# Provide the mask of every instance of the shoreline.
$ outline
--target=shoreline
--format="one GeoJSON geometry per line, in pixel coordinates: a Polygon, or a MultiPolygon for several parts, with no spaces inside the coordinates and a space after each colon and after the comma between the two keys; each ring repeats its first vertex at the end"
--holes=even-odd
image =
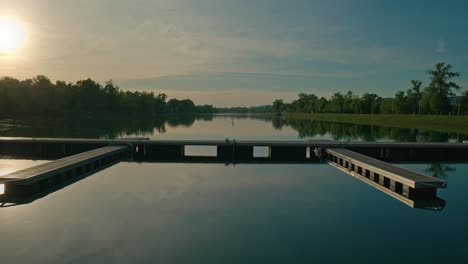
{"type": "Polygon", "coordinates": [[[421,129],[443,132],[450,132],[466,134],[468,135],[468,116],[457,116],[435,115],[417,115],[395,114],[330,114],[318,114],[296,113],[285,113],[280,116],[282,117],[304,119],[311,119],[321,121],[336,122],[352,124],[369,125],[400,128],[421,129]]]}

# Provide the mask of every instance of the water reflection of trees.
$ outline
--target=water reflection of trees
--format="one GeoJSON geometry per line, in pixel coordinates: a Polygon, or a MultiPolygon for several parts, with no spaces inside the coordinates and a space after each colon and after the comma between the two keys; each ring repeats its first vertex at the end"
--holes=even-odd
{"type": "Polygon", "coordinates": [[[197,120],[211,121],[213,117],[210,115],[169,115],[167,116],[160,116],[154,119],[148,118],[127,118],[123,117],[109,118],[95,118],[97,119],[74,117],[76,118],[50,119],[39,118],[35,119],[16,119],[0,120],[0,136],[7,137],[48,137],[85,138],[115,138],[124,137],[130,135],[150,135],[155,132],[164,134],[167,130],[167,126],[173,127],[182,126],[189,127],[197,120]]]}
{"type": "Polygon", "coordinates": [[[412,129],[396,128],[376,126],[338,123],[334,122],[327,122],[314,120],[300,119],[283,119],[278,117],[272,120],[272,126],[276,129],[280,129],[285,126],[290,127],[297,131],[300,138],[315,137],[321,137],[328,136],[334,140],[350,141],[355,140],[369,141],[390,140],[401,142],[448,142],[446,141],[466,138],[466,136],[462,136],[452,133],[447,133],[434,131],[430,131],[418,129],[412,129]]]}
{"type": "Polygon", "coordinates": [[[321,137],[344,141],[353,141],[358,140],[367,141],[390,140],[402,142],[446,142],[450,140],[467,140],[468,136],[449,133],[412,129],[393,128],[385,127],[327,122],[314,120],[289,118],[285,119],[277,116],[241,115],[178,115],[165,115],[154,118],[127,118],[118,116],[114,118],[87,118],[75,117],[59,119],[47,119],[43,118],[31,119],[6,119],[0,120],[0,136],[23,137],[73,137],[96,138],[116,138],[131,135],[151,135],[155,133],[165,133],[168,127],[175,127],[179,126],[190,127],[198,120],[203,121],[211,121],[215,119],[254,119],[260,122],[271,122],[274,129],[281,130],[284,126],[297,130],[299,138],[308,138],[321,137]]]}
{"type": "Polygon", "coordinates": [[[164,133],[166,131],[165,129],[166,125],[170,126],[171,127],[179,127],[177,126],[191,127],[194,123],[194,122],[199,120],[204,121],[212,121],[213,117],[213,115],[203,115],[177,114],[175,115],[167,115],[161,116],[156,119],[157,122],[158,120],[160,125],[159,127],[165,130],[163,131],[159,131],[164,133]]]}
{"type": "Polygon", "coordinates": [[[446,181],[448,180],[448,175],[451,173],[456,171],[456,168],[448,165],[446,165],[439,163],[433,163],[429,165],[429,167],[424,171],[427,173],[431,176],[435,178],[437,178],[446,181]]]}

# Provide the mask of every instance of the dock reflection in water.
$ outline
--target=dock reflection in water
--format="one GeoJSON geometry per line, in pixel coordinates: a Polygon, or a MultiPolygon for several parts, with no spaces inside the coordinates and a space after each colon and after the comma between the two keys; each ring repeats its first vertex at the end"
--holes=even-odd
{"type": "MultiPolygon", "coordinates": [[[[37,200],[45,197],[50,194],[58,191],[84,179],[109,167],[119,162],[118,160],[117,160],[97,169],[83,173],[74,174],[72,178],[63,179],[62,181],[49,181],[47,185],[41,185],[23,194],[3,195],[1,191],[2,186],[0,186],[0,208],[8,207],[31,203],[37,200]]],[[[340,170],[364,182],[378,190],[403,203],[413,208],[417,208],[435,210],[441,210],[445,207],[446,201],[438,197],[417,198],[411,197],[405,197],[397,194],[373,181],[366,178],[354,172],[341,168],[338,166],[333,166],[340,170]]],[[[435,167],[441,169],[434,175],[444,175],[445,181],[447,178],[447,173],[453,170],[450,166],[430,164],[426,170],[426,173],[435,167]],[[449,170],[443,168],[449,168],[449,170]]],[[[190,159],[185,162],[181,162],[180,160],[175,160],[172,162],[183,163],[221,163],[213,159],[190,159]]],[[[267,164],[301,164],[303,163],[280,162],[268,161],[267,164]]],[[[256,162],[251,162],[248,164],[263,164],[261,159],[256,162]]],[[[152,162],[155,163],[171,163],[171,161],[166,160],[162,162],[152,162]]],[[[316,163],[312,163],[307,165],[313,167],[319,165],[316,163]]],[[[124,160],[127,162],[133,162],[130,160],[124,160]]],[[[46,161],[42,161],[39,163],[43,163],[46,161]]],[[[315,171],[312,167],[311,171],[315,171]]]]}
{"type": "Polygon", "coordinates": [[[395,199],[413,208],[417,208],[424,209],[433,210],[437,211],[445,208],[446,201],[438,197],[418,198],[410,197],[406,197],[402,195],[398,194],[374,181],[367,178],[353,171],[347,170],[335,164],[330,164],[333,166],[351,176],[386,194],[395,199]]]}

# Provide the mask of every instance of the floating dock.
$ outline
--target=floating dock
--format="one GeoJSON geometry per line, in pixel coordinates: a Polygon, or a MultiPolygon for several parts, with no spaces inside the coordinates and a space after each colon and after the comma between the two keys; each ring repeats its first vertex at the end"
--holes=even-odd
{"type": "Polygon", "coordinates": [[[357,178],[412,207],[429,207],[433,209],[437,209],[446,203],[437,197],[437,188],[446,188],[446,182],[436,178],[426,176],[416,172],[399,167],[393,165],[346,149],[326,149],[325,156],[331,165],[357,178]]]}
{"type": "Polygon", "coordinates": [[[13,173],[0,177],[0,190],[4,188],[3,198],[15,194],[24,195],[60,185],[80,175],[93,172],[120,161],[143,162],[222,163],[226,164],[247,163],[320,163],[324,156],[330,164],[373,186],[412,207],[427,207],[432,208],[443,207],[443,200],[436,197],[436,189],[445,187],[445,182],[394,166],[385,162],[468,162],[468,144],[460,143],[406,143],[384,142],[343,142],[327,140],[287,141],[211,140],[151,140],[147,138],[105,139],[39,138],[0,138],[0,158],[59,159],[55,161],[13,173]],[[209,155],[187,153],[191,147],[210,148],[209,155]],[[263,155],[256,154],[258,149],[263,149],[263,155]],[[422,204],[429,201],[429,207],[422,204]]]}
{"type": "Polygon", "coordinates": [[[4,195],[11,196],[30,195],[66,182],[74,178],[87,173],[91,173],[103,167],[120,161],[121,158],[125,156],[128,149],[128,146],[108,146],[92,150],[29,168],[11,173],[0,177],[0,184],[3,185],[4,195]]]}

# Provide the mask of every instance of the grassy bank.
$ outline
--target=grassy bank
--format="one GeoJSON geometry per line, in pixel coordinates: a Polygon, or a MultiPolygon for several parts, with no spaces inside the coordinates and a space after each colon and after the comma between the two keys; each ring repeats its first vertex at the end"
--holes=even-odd
{"type": "Polygon", "coordinates": [[[376,115],[364,114],[316,114],[294,113],[287,113],[282,116],[289,117],[311,119],[324,121],[348,123],[355,124],[372,125],[389,127],[408,128],[414,128],[446,132],[453,132],[457,133],[468,134],[468,116],[452,116],[430,115],[402,115],[380,114],[376,115]]]}

